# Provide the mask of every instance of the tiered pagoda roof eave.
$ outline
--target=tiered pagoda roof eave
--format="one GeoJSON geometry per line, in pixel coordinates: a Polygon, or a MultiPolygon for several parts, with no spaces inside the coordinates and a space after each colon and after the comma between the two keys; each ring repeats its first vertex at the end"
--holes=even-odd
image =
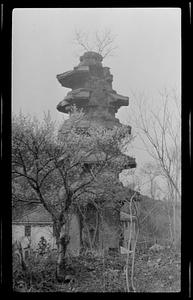
{"type": "Polygon", "coordinates": [[[129,104],[129,97],[124,96],[116,93],[109,93],[111,92],[107,93],[110,95],[114,103],[118,102],[117,103],[118,108],[119,107],[124,106],[128,106],[129,104]]]}
{"type": "Polygon", "coordinates": [[[89,66],[82,66],[78,67],[73,70],[65,72],[56,76],[58,80],[63,87],[65,87],[73,89],[77,84],[77,82],[81,81],[84,79],[85,81],[89,74],[89,66]]]}
{"type": "MultiPolygon", "coordinates": [[[[90,51],[83,54],[80,58],[80,63],[72,70],[57,75],[58,80],[62,86],[73,89],[65,95],[67,96],[57,105],[57,110],[63,113],[71,114],[73,104],[79,109],[82,109],[85,114],[85,119],[80,126],[81,128],[88,127],[93,124],[100,125],[112,130],[113,126],[122,126],[118,118],[116,118],[116,114],[120,107],[129,105],[129,97],[118,94],[112,87],[113,76],[110,72],[108,67],[103,67],[102,63],[103,57],[98,53],[90,51]]],[[[116,163],[118,166],[120,162],[124,169],[135,168],[136,166],[135,158],[124,155],[120,155],[119,159],[116,163]]],[[[92,157],[91,161],[87,163],[92,163],[94,158],[92,157]]],[[[130,132],[131,134],[131,127],[130,132]]]]}
{"type": "MultiPolygon", "coordinates": [[[[70,106],[74,105],[81,106],[79,107],[87,105],[92,106],[91,102],[90,104],[89,102],[90,94],[90,90],[85,88],[79,88],[68,93],[67,95],[57,106],[58,111],[65,113],[68,113],[69,111],[70,106]]],[[[119,95],[121,94],[107,92],[111,99],[111,105],[115,106],[118,110],[121,106],[128,106],[129,104],[129,98],[125,96],[119,95]]]]}

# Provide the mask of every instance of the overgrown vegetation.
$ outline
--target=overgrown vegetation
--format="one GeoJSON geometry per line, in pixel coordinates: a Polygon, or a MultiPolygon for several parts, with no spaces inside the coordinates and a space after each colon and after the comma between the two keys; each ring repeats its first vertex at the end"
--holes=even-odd
{"type": "MultiPolygon", "coordinates": [[[[180,166],[179,157],[175,155],[178,148],[178,134],[174,135],[169,130],[170,120],[166,108],[167,102],[165,102],[163,118],[163,124],[156,118],[162,131],[162,144],[160,144],[155,131],[155,142],[149,134],[148,122],[141,117],[143,129],[153,144],[154,150],[159,159],[157,165],[148,169],[151,181],[151,195],[154,189],[153,182],[155,177],[159,172],[165,177],[169,187],[168,201],[156,201],[144,198],[139,205],[135,200],[136,209],[127,212],[137,217],[139,234],[136,239],[137,245],[130,258],[118,253],[95,252],[100,241],[97,238],[99,224],[103,219],[106,207],[111,209],[112,214],[118,213],[126,200],[130,207],[132,196],[118,182],[117,178],[120,171],[128,165],[128,159],[120,151],[128,147],[131,141],[130,130],[124,126],[110,130],[93,126],[86,129],[80,126],[84,116],[81,112],[73,111],[71,118],[61,126],[57,135],[55,131],[55,126],[48,115],[42,124],[22,115],[13,118],[12,176],[13,202],[14,211],[21,213],[23,209],[30,209],[40,203],[52,216],[58,249],[57,252],[52,251],[46,240],[42,237],[35,252],[31,250],[26,259],[14,255],[13,264],[13,285],[15,291],[26,291],[101,292],[124,292],[132,291],[143,292],[166,291],[180,291],[180,252],[178,247],[180,242],[177,218],[177,203],[180,197],[180,182],[179,178],[180,166]],[[84,252],[77,258],[66,257],[66,250],[70,239],[69,232],[69,217],[72,212],[78,213],[85,231],[86,238],[82,244],[84,252]],[[166,132],[173,138],[175,149],[168,150],[166,132]],[[150,251],[150,246],[160,244],[164,247],[157,251],[150,251]],[[92,221],[88,220],[87,210],[92,208],[93,212],[92,221]],[[131,291],[128,282],[129,275],[132,282],[132,289],[131,291]],[[65,224],[65,231],[61,230],[65,224]],[[171,248],[172,243],[176,248],[171,248]]],[[[131,233],[128,243],[128,250],[131,245],[131,233]]]]}
{"type": "Polygon", "coordinates": [[[25,116],[21,114],[13,117],[12,128],[12,184],[13,206],[16,207],[18,203],[22,206],[42,205],[48,211],[52,217],[58,250],[58,254],[57,271],[58,277],[63,277],[65,272],[64,268],[66,256],[66,250],[70,240],[69,232],[70,222],[70,215],[73,211],[77,211],[84,215],[84,207],[89,203],[95,206],[98,211],[102,210],[104,202],[108,202],[112,206],[116,206],[116,201],[120,200],[109,193],[112,187],[117,184],[117,175],[129,162],[129,158],[121,153],[121,149],[129,145],[131,140],[130,129],[126,126],[115,127],[109,130],[99,126],[93,125],[87,128],[82,128],[81,123],[85,118],[84,113],[73,110],[71,116],[71,118],[63,123],[56,134],[55,125],[48,114],[42,122],[25,116]]]}
{"type": "MultiPolygon", "coordinates": [[[[125,271],[124,272],[125,262],[125,255],[121,255],[117,253],[104,253],[91,252],[83,253],[78,257],[69,258],[68,279],[64,282],[59,283],[56,278],[55,265],[57,258],[56,253],[48,251],[44,256],[33,254],[26,263],[28,267],[26,271],[22,270],[21,265],[15,260],[13,260],[13,283],[15,291],[24,292],[112,292],[126,292],[125,271]]],[[[137,246],[136,251],[136,258],[134,280],[134,284],[137,292],[180,292],[180,251],[169,247],[165,247],[161,250],[157,251],[153,251],[146,249],[140,250],[137,246]]],[[[131,264],[129,264],[129,270],[131,270],[131,264]]]]}
{"type": "Polygon", "coordinates": [[[144,163],[144,165],[140,173],[139,177],[145,177],[149,182],[149,189],[148,193],[152,199],[159,199],[161,196],[165,203],[168,202],[168,217],[170,217],[170,238],[174,245],[178,243],[179,227],[179,208],[181,201],[181,109],[180,96],[178,94],[176,89],[163,89],[157,96],[160,102],[159,107],[154,107],[153,100],[150,104],[144,94],[137,94],[133,93],[133,97],[135,105],[135,113],[131,112],[129,120],[133,122],[137,132],[137,135],[140,139],[145,150],[150,156],[149,161],[144,163]],[[173,211],[171,214],[171,208],[173,211]]]}
{"type": "Polygon", "coordinates": [[[30,251],[30,255],[28,257],[25,261],[25,267],[20,263],[20,259],[13,254],[13,287],[15,291],[26,292],[26,291],[37,292],[43,292],[56,291],[56,285],[57,281],[56,276],[56,266],[57,256],[55,252],[49,250],[44,252],[44,254],[32,251],[30,251]]]}

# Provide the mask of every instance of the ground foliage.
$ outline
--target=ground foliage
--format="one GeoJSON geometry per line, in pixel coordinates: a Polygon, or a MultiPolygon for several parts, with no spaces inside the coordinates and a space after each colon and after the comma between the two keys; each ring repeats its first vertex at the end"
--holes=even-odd
{"type": "Polygon", "coordinates": [[[56,254],[52,251],[47,251],[46,255],[42,255],[34,252],[30,252],[30,256],[26,260],[26,268],[23,268],[18,259],[13,256],[13,266],[12,270],[13,276],[13,289],[18,292],[48,292],[57,291],[56,287],[56,283],[57,283],[55,274],[56,268],[56,254]]]}
{"type": "MultiPolygon", "coordinates": [[[[68,258],[68,262],[69,266],[66,270],[66,282],[57,282],[55,275],[55,255],[50,253],[44,256],[31,257],[31,261],[28,262],[30,266],[27,277],[18,265],[13,268],[14,288],[18,291],[18,286],[21,281],[25,282],[25,288],[20,291],[43,292],[126,292],[126,287],[124,269],[126,256],[114,252],[102,254],[95,252],[82,253],[79,257],[68,258]]],[[[180,292],[180,270],[181,266],[180,253],[179,249],[166,247],[159,251],[141,250],[137,249],[136,256],[134,278],[134,284],[137,292],[180,292]]]]}

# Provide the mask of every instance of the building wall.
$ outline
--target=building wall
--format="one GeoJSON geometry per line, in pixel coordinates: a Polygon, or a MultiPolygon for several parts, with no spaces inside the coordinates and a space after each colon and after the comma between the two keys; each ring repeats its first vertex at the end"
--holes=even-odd
{"type": "Polygon", "coordinates": [[[124,229],[123,233],[124,237],[123,243],[123,247],[128,248],[128,244],[130,237],[130,233],[131,235],[131,242],[130,247],[132,250],[135,242],[136,236],[136,225],[134,221],[132,224],[132,229],[131,227],[131,223],[129,222],[124,222],[123,227],[124,225],[124,229]],[[130,232],[131,230],[131,234],[130,232]]]}
{"type": "MultiPolygon", "coordinates": [[[[18,241],[21,242],[23,248],[27,248],[28,245],[31,244],[32,249],[36,249],[40,240],[41,237],[43,236],[51,246],[51,249],[55,249],[57,248],[56,244],[56,240],[54,236],[53,235],[53,228],[52,224],[48,225],[31,225],[31,236],[29,237],[25,237],[25,225],[17,225],[15,224],[13,225],[12,226],[12,242],[18,241]]],[[[72,255],[73,256],[78,256],[80,251],[80,229],[79,220],[77,216],[72,214],[71,218],[70,233],[70,242],[67,249],[68,254],[72,255]]],[[[26,224],[26,225],[30,225],[31,224],[26,224]]]]}
{"type": "Polygon", "coordinates": [[[67,253],[73,256],[78,256],[80,252],[80,227],[79,220],[77,215],[73,214],[71,217],[70,232],[69,231],[70,237],[70,242],[67,249],[67,253]]]}
{"type": "Polygon", "coordinates": [[[16,240],[21,242],[22,246],[22,247],[26,248],[28,244],[31,244],[31,246],[33,249],[37,248],[37,246],[42,236],[48,241],[52,249],[55,248],[56,248],[55,238],[53,236],[53,229],[52,225],[31,225],[31,237],[25,237],[25,225],[12,225],[12,239],[14,243],[16,240]]]}
{"type": "Polygon", "coordinates": [[[24,236],[25,236],[24,233],[24,226],[22,225],[12,225],[12,243],[14,243],[16,241],[21,241],[24,236]]]}
{"type": "Polygon", "coordinates": [[[116,214],[113,209],[113,208],[107,206],[104,208],[103,215],[103,220],[101,220],[99,236],[99,243],[100,248],[104,249],[115,248],[119,249],[120,231],[120,217],[118,211],[116,214]]]}
{"type": "Polygon", "coordinates": [[[99,247],[102,249],[117,248],[118,250],[119,246],[119,228],[118,228],[115,226],[108,224],[110,223],[104,222],[101,227],[100,229],[99,236],[99,243],[100,243],[99,247]]]}
{"type": "Polygon", "coordinates": [[[51,225],[45,225],[43,226],[32,226],[31,233],[31,244],[33,248],[35,248],[37,247],[41,237],[43,236],[47,241],[50,244],[51,248],[51,249],[56,248],[56,243],[55,239],[53,235],[53,226],[51,225]]]}

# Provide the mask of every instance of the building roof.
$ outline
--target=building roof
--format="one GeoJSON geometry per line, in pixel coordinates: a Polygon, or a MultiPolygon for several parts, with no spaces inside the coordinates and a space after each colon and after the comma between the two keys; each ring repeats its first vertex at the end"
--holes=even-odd
{"type": "Polygon", "coordinates": [[[24,213],[20,216],[18,217],[14,217],[12,221],[12,223],[36,223],[34,224],[41,223],[52,223],[52,217],[50,213],[42,206],[39,206],[34,209],[30,211],[24,213]]]}

